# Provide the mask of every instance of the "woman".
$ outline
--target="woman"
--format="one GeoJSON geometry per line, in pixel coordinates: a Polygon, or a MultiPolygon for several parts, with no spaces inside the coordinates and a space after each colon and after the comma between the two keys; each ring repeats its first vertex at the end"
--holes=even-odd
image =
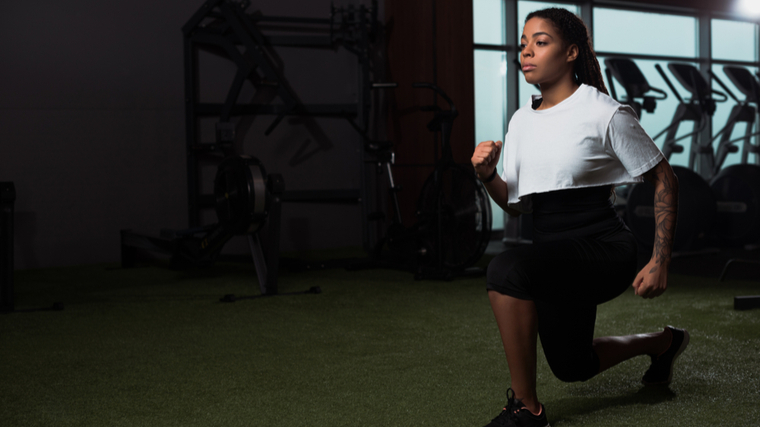
{"type": "Polygon", "coordinates": [[[494,258],[488,268],[488,294],[504,346],[511,379],[506,408],[487,426],[549,426],[545,410],[536,393],[536,346],[538,335],[553,373],[562,381],[584,381],[617,364],[638,355],[650,355],[652,363],[642,380],[646,384],[665,384],[671,381],[673,363],[689,342],[688,332],[668,326],[662,332],[616,337],[593,338],[597,305],[619,296],[632,283],[636,295],[651,299],[665,292],[677,214],[678,184],[670,165],[639,124],[633,110],[614,101],[607,93],[585,24],[577,16],[563,9],[551,8],[529,14],[521,38],[521,63],[526,82],[539,85],[542,93],[514,114],[504,142],[484,141],[477,146],[471,161],[493,200],[512,216],[533,212],[534,231],[533,244],[512,249],[494,258]],[[652,259],[636,275],[636,245],[633,235],[616,214],[609,199],[616,185],[646,181],[655,185],[656,236],[652,259]],[[498,177],[495,168],[504,150],[503,175],[498,177]]]}

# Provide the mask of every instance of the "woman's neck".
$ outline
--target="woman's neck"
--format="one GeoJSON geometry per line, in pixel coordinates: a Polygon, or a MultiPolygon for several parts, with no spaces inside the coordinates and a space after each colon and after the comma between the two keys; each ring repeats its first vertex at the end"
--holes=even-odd
{"type": "Polygon", "coordinates": [[[579,87],[572,76],[552,83],[545,82],[540,85],[542,100],[541,105],[536,109],[543,110],[553,107],[571,96],[579,87]]]}

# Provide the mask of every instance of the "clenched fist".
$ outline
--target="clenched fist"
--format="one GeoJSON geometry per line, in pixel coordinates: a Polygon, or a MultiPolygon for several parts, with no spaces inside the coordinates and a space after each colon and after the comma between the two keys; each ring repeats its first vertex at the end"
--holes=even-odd
{"type": "Polygon", "coordinates": [[[477,174],[479,179],[483,180],[488,178],[494,171],[499,161],[502,147],[502,141],[484,141],[477,145],[471,158],[471,162],[477,174]]]}

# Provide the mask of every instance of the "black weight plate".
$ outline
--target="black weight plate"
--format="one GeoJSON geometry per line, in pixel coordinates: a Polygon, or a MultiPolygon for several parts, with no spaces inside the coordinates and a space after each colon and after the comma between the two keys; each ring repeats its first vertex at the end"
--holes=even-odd
{"type": "Polygon", "coordinates": [[[490,239],[492,223],[490,202],[483,184],[476,178],[471,170],[459,165],[448,167],[442,170],[437,185],[434,175],[430,175],[424,184],[417,206],[419,228],[423,242],[431,251],[426,260],[437,265],[441,256],[445,267],[453,270],[469,268],[482,257],[490,239]],[[439,200],[441,209],[439,214],[438,207],[439,200]],[[440,220],[441,226],[437,226],[440,220]]]}
{"type": "Polygon", "coordinates": [[[738,164],[724,168],[712,179],[711,186],[718,201],[718,210],[714,234],[722,244],[731,245],[743,245],[760,241],[760,166],[749,164],[738,164]]]}
{"type": "MultiPolygon", "coordinates": [[[[696,173],[686,168],[678,166],[671,166],[678,180],[679,188],[679,204],[675,240],[673,246],[674,250],[682,250],[695,247],[703,240],[715,221],[717,205],[715,197],[709,185],[696,173]]],[[[626,211],[626,222],[640,244],[647,248],[653,247],[655,232],[654,207],[654,186],[648,182],[644,182],[634,185],[631,189],[628,197],[626,211]]]]}

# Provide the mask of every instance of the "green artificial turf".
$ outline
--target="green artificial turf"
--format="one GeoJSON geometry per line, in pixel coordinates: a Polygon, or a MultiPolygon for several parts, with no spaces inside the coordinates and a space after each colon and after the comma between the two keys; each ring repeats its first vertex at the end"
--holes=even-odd
{"type": "MultiPolygon", "coordinates": [[[[508,374],[501,344],[485,292],[483,276],[446,282],[413,280],[412,274],[390,270],[281,272],[280,292],[300,291],[319,285],[324,293],[261,298],[230,303],[218,302],[221,295],[257,293],[253,265],[221,263],[207,270],[176,271],[155,265],[125,270],[113,264],[16,272],[16,308],[40,307],[63,301],[66,310],[0,314],[0,426],[482,426],[498,413],[505,402],[508,374]]],[[[733,295],[760,294],[758,282],[736,280],[718,284],[716,280],[671,274],[669,292],[654,300],[641,300],[630,291],[599,308],[597,335],[617,335],[659,330],[667,323],[689,329],[692,342],[677,363],[673,383],[668,387],[643,387],[639,381],[648,364],[647,356],[630,360],[584,383],[563,383],[554,378],[539,350],[538,387],[552,426],[675,426],[756,425],[760,423],[760,310],[733,311],[733,295]]]]}

